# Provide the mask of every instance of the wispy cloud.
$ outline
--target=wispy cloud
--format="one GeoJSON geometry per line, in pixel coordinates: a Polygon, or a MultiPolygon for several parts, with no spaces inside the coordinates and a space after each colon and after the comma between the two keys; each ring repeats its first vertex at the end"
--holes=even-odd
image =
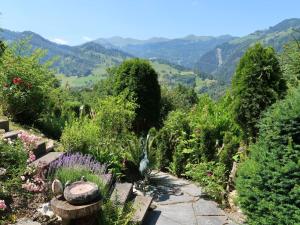
{"type": "Polygon", "coordinates": [[[54,38],[50,41],[56,42],[54,43],[65,45],[69,43],[68,41],[62,38],[54,38]]]}
{"type": "Polygon", "coordinates": [[[84,36],[81,38],[85,41],[92,41],[93,39],[87,36],[84,36]]]}

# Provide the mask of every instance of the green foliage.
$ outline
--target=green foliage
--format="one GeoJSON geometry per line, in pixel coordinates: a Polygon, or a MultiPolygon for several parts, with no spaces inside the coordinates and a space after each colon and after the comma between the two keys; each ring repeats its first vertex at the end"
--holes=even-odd
{"type": "Polygon", "coordinates": [[[274,104],[265,114],[259,125],[259,136],[256,144],[250,145],[250,156],[243,164],[238,171],[237,188],[239,195],[239,200],[241,205],[248,217],[249,224],[300,224],[300,203],[299,199],[300,189],[300,166],[299,162],[300,154],[300,101],[300,87],[290,93],[287,98],[274,104]]]}
{"type": "Polygon", "coordinates": [[[90,153],[93,149],[97,147],[98,143],[98,138],[100,135],[100,128],[91,120],[87,118],[83,118],[81,119],[77,119],[67,124],[64,130],[61,138],[61,142],[63,146],[67,151],[86,153],[90,153]]]}
{"type": "Polygon", "coordinates": [[[0,40],[0,58],[2,56],[4,52],[6,47],[3,41],[0,40]]]}
{"type": "Polygon", "coordinates": [[[24,171],[26,167],[27,163],[26,162],[28,157],[27,154],[26,150],[24,150],[22,143],[16,142],[9,144],[3,140],[0,140],[0,154],[1,158],[0,165],[1,168],[5,168],[7,171],[6,177],[13,179],[17,177],[20,181],[19,176],[21,175],[20,173],[24,171]]]}
{"type": "Polygon", "coordinates": [[[0,89],[0,98],[3,111],[6,115],[11,116],[14,120],[26,123],[32,123],[41,114],[47,103],[47,97],[48,93],[55,84],[55,79],[53,74],[49,69],[49,64],[41,64],[40,61],[44,54],[40,49],[35,50],[31,55],[26,55],[27,50],[23,42],[7,49],[1,59],[2,65],[0,69],[0,83],[3,88],[0,89]]]}
{"type": "Polygon", "coordinates": [[[92,118],[83,118],[72,121],[66,126],[62,135],[61,142],[66,150],[71,151],[86,153],[93,155],[96,159],[102,163],[107,163],[109,167],[119,173],[121,166],[122,159],[127,158],[130,151],[128,149],[136,146],[133,144],[137,142],[137,138],[130,130],[132,122],[135,116],[135,104],[126,100],[124,96],[110,96],[99,100],[93,107],[94,114],[92,118]]]}
{"type": "Polygon", "coordinates": [[[117,204],[111,201],[106,201],[102,206],[102,210],[100,216],[99,224],[112,225],[128,225],[133,224],[130,222],[133,216],[134,210],[130,205],[125,205],[124,208],[117,204]]]}
{"type": "MultiPolygon", "coordinates": [[[[27,160],[28,156],[26,151],[23,147],[23,144],[19,142],[10,143],[3,141],[5,140],[0,140],[0,167],[6,169],[6,174],[1,176],[0,177],[0,199],[5,200],[6,204],[11,203],[11,197],[12,193],[22,192],[21,186],[22,184],[20,177],[24,172],[26,168],[27,164],[27,160]]],[[[0,224],[2,224],[3,218],[6,222],[8,218],[9,220],[10,213],[8,212],[1,213],[0,209],[0,224]]]]}
{"type": "Polygon", "coordinates": [[[48,94],[48,101],[46,107],[43,111],[39,117],[35,122],[35,125],[45,134],[50,137],[55,139],[59,139],[65,126],[67,122],[71,122],[74,118],[78,118],[80,113],[80,109],[79,109],[82,104],[80,102],[73,100],[76,98],[71,93],[67,91],[60,88],[56,88],[51,90],[48,94]]]}
{"type": "Polygon", "coordinates": [[[235,119],[243,130],[246,136],[255,138],[258,131],[256,126],[260,118],[262,112],[285,94],[286,90],[286,85],[281,72],[280,66],[273,48],[269,47],[265,48],[260,44],[257,44],[250,48],[249,48],[241,59],[236,70],[232,83],[232,87],[234,98],[234,102],[233,106],[235,119]]]}
{"type": "Polygon", "coordinates": [[[175,88],[171,89],[165,88],[162,89],[161,98],[161,119],[164,120],[169,112],[171,111],[180,110],[187,111],[198,102],[198,98],[197,94],[193,89],[179,84],[175,88]]]}
{"type": "Polygon", "coordinates": [[[226,96],[218,102],[215,102],[206,95],[199,97],[199,102],[189,112],[175,111],[169,114],[161,130],[156,135],[154,143],[157,155],[157,166],[162,169],[167,168],[173,173],[177,175],[182,175],[185,171],[185,166],[189,163],[195,164],[203,162],[216,161],[224,164],[226,169],[230,171],[233,161],[232,157],[236,152],[239,145],[239,130],[232,118],[230,110],[230,105],[232,100],[229,95],[226,96]]]}
{"type": "Polygon", "coordinates": [[[291,42],[286,45],[285,44],[284,51],[281,53],[280,57],[281,61],[281,65],[283,72],[284,78],[286,79],[288,87],[296,87],[299,85],[300,75],[300,45],[299,41],[293,41],[295,42],[291,42]]]}
{"type": "Polygon", "coordinates": [[[154,146],[156,150],[157,157],[157,167],[161,169],[165,169],[169,166],[172,161],[173,155],[176,150],[177,146],[179,143],[179,138],[185,133],[190,133],[190,129],[187,118],[186,113],[179,111],[170,112],[162,128],[156,135],[154,142],[154,146]]]}
{"type": "Polygon", "coordinates": [[[161,97],[160,86],[157,80],[158,76],[154,69],[151,66],[148,61],[143,60],[139,59],[132,59],[123,62],[117,69],[115,72],[114,90],[117,95],[125,91],[129,94],[129,99],[134,99],[138,106],[136,109],[136,115],[134,120],[133,125],[134,130],[138,133],[146,132],[152,127],[158,125],[160,113],[160,101],[161,97]]]}
{"type": "Polygon", "coordinates": [[[224,200],[224,196],[226,184],[226,176],[223,175],[226,174],[226,170],[224,165],[220,163],[210,162],[205,163],[204,161],[204,163],[194,164],[187,164],[186,167],[187,173],[186,171],[186,176],[187,176],[191,178],[195,181],[199,183],[204,189],[205,192],[216,201],[221,202],[224,200]]]}

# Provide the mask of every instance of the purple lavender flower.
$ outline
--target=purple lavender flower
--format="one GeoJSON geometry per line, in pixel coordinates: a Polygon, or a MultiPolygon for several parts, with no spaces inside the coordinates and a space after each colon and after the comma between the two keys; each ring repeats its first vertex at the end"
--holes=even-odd
{"type": "Polygon", "coordinates": [[[96,174],[100,175],[105,173],[107,169],[107,165],[106,164],[102,165],[98,161],[94,160],[92,156],[90,155],[84,155],[81,153],[68,153],[61,156],[56,160],[49,165],[48,173],[48,177],[54,175],[55,171],[60,168],[71,168],[80,167],[85,168],[96,174]]]}

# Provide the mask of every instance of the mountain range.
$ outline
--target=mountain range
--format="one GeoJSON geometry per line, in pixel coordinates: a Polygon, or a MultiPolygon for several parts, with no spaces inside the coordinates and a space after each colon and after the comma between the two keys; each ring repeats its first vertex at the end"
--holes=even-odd
{"type": "Polygon", "coordinates": [[[194,71],[200,71],[202,78],[209,77],[215,80],[220,80],[229,83],[237,63],[248,47],[259,41],[267,46],[273,46],[277,51],[281,51],[284,45],[295,38],[300,38],[300,33],[294,30],[300,30],[300,19],[287,19],[274,26],[264,30],[256,31],[243,37],[234,37],[229,35],[225,35],[216,37],[208,36],[199,36],[191,35],[181,38],[171,39],[160,37],[153,38],[146,40],[141,40],[130,38],[115,37],[109,38],[101,38],[76,46],[61,45],[50,41],[37,34],[30,31],[16,32],[5,29],[0,33],[0,38],[10,43],[21,39],[28,38],[29,42],[33,49],[38,48],[46,49],[48,53],[45,60],[59,55],[59,59],[55,62],[54,66],[60,74],[73,80],[78,79],[83,79],[93,81],[95,76],[102,80],[107,75],[106,68],[120,64],[123,60],[134,57],[138,57],[150,59],[152,64],[158,72],[161,82],[171,84],[178,82],[192,86],[196,86],[199,82],[199,73],[194,71]]]}

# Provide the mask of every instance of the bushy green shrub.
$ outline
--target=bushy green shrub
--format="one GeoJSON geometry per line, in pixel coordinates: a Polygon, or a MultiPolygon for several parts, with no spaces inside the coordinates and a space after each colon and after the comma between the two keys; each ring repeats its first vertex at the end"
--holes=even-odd
{"type": "Polygon", "coordinates": [[[198,98],[196,93],[193,88],[188,87],[181,85],[179,85],[172,89],[165,88],[162,88],[161,93],[161,114],[160,118],[162,124],[163,120],[165,120],[169,112],[172,111],[178,110],[187,111],[191,109],[198,101],[198,98]]]}
{"type": "MultiPolygon", "coordinates": [[[[0,176],[0,185],[1,183],[0,192],[0,200],[7,200],[11,201],[10,196],[12,193],[16,193],[17,191],[21,191],[21,181],[20,177],[24,172],[26,168],[27,164],[28,155],[21,142],[17,142],[11,143],[0,140],[0,167],[6,169],[6,173],[4,176],[0,176]]],[[[0,225],[2,216],[0,211],[0,225]]]]}
{"type": "Polygon", "coordinates": [[[299,85],[300,77],[300,53],[299,42],[294,41],[289,43],[284,46],[284,50],[280,55],[281,62],[281,66],[283,73],[283,75],[286,81],[289,88],[296,87],[299,85]]]}
{"type": "Polygon", "coordinates": [[[187,164],[186,169],[187,170],[186,175],[187,176],[191,178],[202,186],[204,191],[211,197],[216,200],[216,201],[221,202],[224,200],[224,196],[226,184],[226,176],[223,175],[226,174],[226,170],[224,164],[213,162],[206,162],[208,163],[202,162],[204,163],[194,164],[187,164]]]}
{"type": "Polygon", "coordinates": [[[118,68],[114,70],[114,90],[115,94],[119,95],[125,91],[128,91],[129,96],[128,100],[134,99],[138,107],[135,108],[135,117],[133,123],[133,129],[138,133],[144,133],[148,131],[151,127],[157,126],[159,122],[160,110],[160,103],[161,95],[160,86],[158,82],[158,75],[152,67],[148,61],[140,59],[131,59],[123,62],[118,68]]]}
{"type": "Polygon", "coordinates": [[[18,44],[13,47],[7,48],[2,57],[1,56],[0,79],[1,88],[0,91],[0,99],[3,112],[17,121],[24,123],[33,123],[44,109],[47,104],[47,97],[49,92],[54,86],[56,81],[53,72],[49,68],[49,64],[41,64],[40,61],[44,54],[40,49],[36,50],[30,55],[24,53],[22,44],[18,44]]]}
{"type": "Polygon", "coordinates": [[[134,213],[134,210],[131,205],[125,205],[124,208],[117,204],[111,201],[108,201],[103,204],[101,212],[99,219],[99,224],[112,225],[134,225],[131,221],[134,213]]]}
{"type": "Polygon", "coordinates": [[[128,154],[130,153],[128,149],[136,145],[133,144],[137,142],[137,138],[130,130],[133,121],[135,116],[135,104],[126,100],[124,96],[110,96],[99,100],[93,107],[94,113],[93,118],[82,118],[71,122],[66,126],[62,135],[61,141],[65,149],[71,151],[86,153],[93,155],[96,159],[102,163],[107,163],[110,169],[120,171],[122,164],[122,159],[129,158],[128,154]]]}
{"type": "Polygon", "coordinates": [[[27,163],[26,164],[28,157],[27,151],[26,151],[21,143],[17,141],[17,142],[8,143],[7,141],[1,140],[0,141],[0,159],[1,157],[0,164],[0,168],[4,168],[8,171],[7,172],[6,176],[12,178],[12,177],[16,177],[20,175],[20,172],[25,170],[27,163]]]}
{"type": "Polygon", "coordinates": [[[173,173],[177,175],[182,175],[185,171],[185,166],[189,163],[195,164],[203,162],[215,161],[225,164],[226,170],[230,170],[233,162],[232,158],[237,151],[240,140],[240,132],[238,127],[232,118],[230,109],[231,99],[229,95],[227,95],[218,102],[215,102],[206,95],[199,97],[199,102],[188,112],[175,111],[170,113],[163,127],[156,136],[154,144],[156,148],[158,164],[159,168],[167,168],[173,173]]]}
{"type": "MultiPolygon", "coordinates": [[[[165,169],[170,166],[170,164],[173,160],[174,154],[179,145],[180,137],[185,134],[190,134],[190,128],[188,122],[187,113],[180,111],[172,111],[168,116],[165,122],[163,127],[156,135],[154,142],[154,148],[156,149],[157,167],[161,169],[165,169]]],[[[180,169],[173,168],[173,172],[178,171],[178,172],[174,174],[180,174],[179,170],[183,171],[180,169]]],[[[181,167],[182,169],[182,164],[181,167]]]]}
{"type": "Polygon", "coordinates": [[[243,130],[247,138],[256,137],[258,131],[256,126],[261,116],[261,113],[276,101],[284,96],[286,91],[286,83],[283,77],[279,63],[273,48],[269,47],[265,48],[259,43],[248,49],[240,61],[238,65],[232,81],[232,88],[234,97],[233,106],[234,110],[233,110],[235,119],[243,130]]]}
{"type": "Polygon", "coordinates": [[[64,130],[61,138],[61,142],[65,150],[73,152],[90,153],[99,145],[100,128],[94,121],[87,118],[80,118],[82,119],[78,119],[74,120],[67,124],[64,130]]]}
{"type": "Polygon", "coordinates": [[[300,224],[300,163],[299,165],[300,154],[300,87],[288,95],[286,99],[276,103],[264,114],[259,126],[259,136],[256,144],[250,145],[250,156],[243,164],[238,171],[237,188],[239,195],[239,202],[247,215],[249,224],[300,224]]]}

